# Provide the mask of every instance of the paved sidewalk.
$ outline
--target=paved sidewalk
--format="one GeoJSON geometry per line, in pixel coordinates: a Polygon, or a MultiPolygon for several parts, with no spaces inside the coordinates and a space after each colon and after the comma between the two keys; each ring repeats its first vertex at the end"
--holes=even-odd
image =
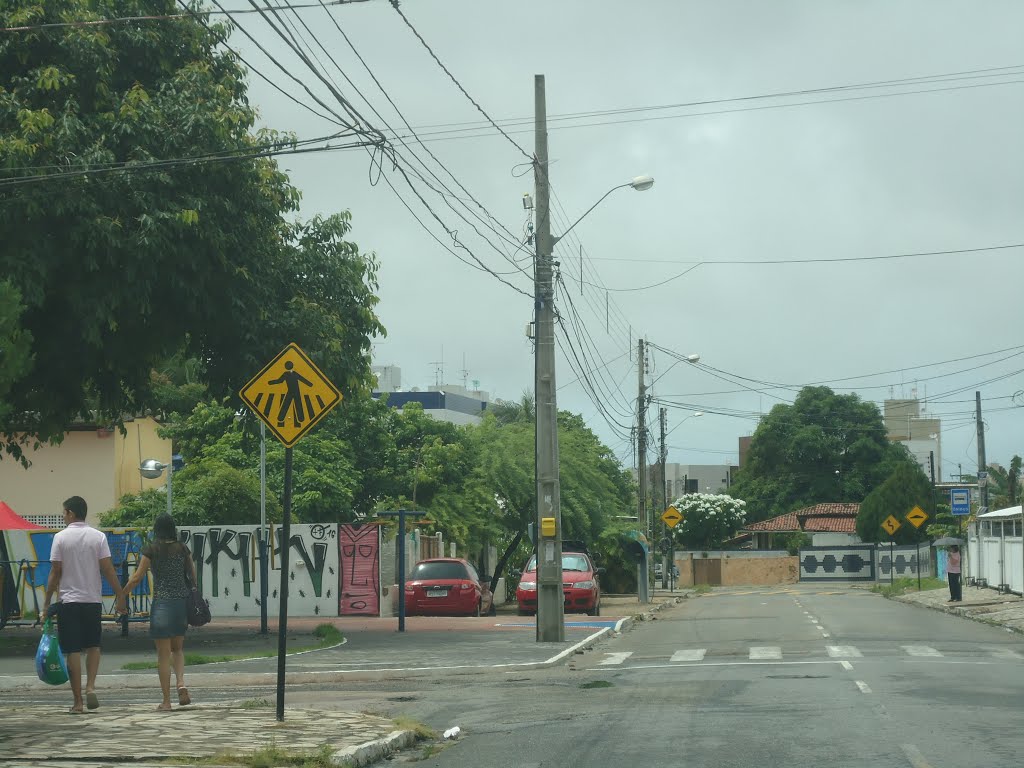
{"type": "Polygon", "coordinates": [[[207,766],[216,764],[217,755],[247,754],[274,747],[290,754],[328,751],[336,765],[366,765],[416,741],[412,731],[398,729],[390,719],[356,713],[287,709],[284,722],[276,722],[274,705],[261,702],[177,706],[170,712],[158,712],[150,705],[104,707],[101,700],[100,708],[82,715],[69,714],[66,707],[44,705],[0,707],[0,763],[28,768],[86,768],[128,762],[136,766],[194,766],[194,758],[213,759],[207,766]]]}
{"type": "MultiPolygon", "coordinates": [[[[39,629],[9,629],[0,634],[0,667],[6,665],[17,674],[0,677],[0,765],[16,765],[20,768],[106,768],[113,764],[131,763],[142,768],[191,766],[198,757],[206,768],[217,765],[218,754],[246,755],[273,747],[291,754],[327,751],[336,766],[364,766],[416,742],[415,732],[400,728],[388,718],[313,706],[286,707],[284,722],[277,723],[273,697],[252,699],[251,686],[272,684],[275,674],[243,672],[246,663],[227,663],[218,674],[187,667],[187,678],[196,704],[175,708],[169,713],[155,711],[155,703],[125,705],[116,701],[115,689],[148,688],[155,691],[155,672],[102,674],[113,666],[101,668],[99,709],[80,715],[69,714],[70,694],[66,685],[51,689],[21,670],[30,668],[39,629]],[[205,686],[234,687],[239,698],[231,702],[203,701],[202,692],[205,686]]],[[[407,648],[440,642],[454,658],[490,651],[507,654],[510,645],[532,647],[542,660],[522,668],[558,665],[614,630],[608,626],[568,632],[566,643],[536,645],[531,629],[502,630],[502,616],[484,636],[464,629],[474,620],[418,620],[409,624],[416,632],[400,638],[386,619],[330,620],[357,644],[396,645],[391,654],[417,661],[407,648]]],[[[275,629],[269,638],[254,634],[259,625],[249,620],[222,620],[190,636],[191,647],[211,651],[258,651],[276,645],[275,629]]],[[[686,597],[685,591],[657,596],[651,604],[639,604],[634,595],[609,598],[608,607],[625,618],[603,622],[624,628],[637,618],[642,620],[686,597]]],[[[288,684],[340,682],[358,676],[347,671],[293,672],[302,657],[289,657],[288,684]]],[[[125,658],[152,658],[151,644],[142,629],[133,629],[131,638],[120,639],[116,627],[108,632],[124,646],[125,658]]],[[[312,629],[324,619],[289,619],[289,646],[295,648],[313,640],[312,629]]],[[[380,679],[387,670],[366,670],[357,675],[365,679],[380,679]]],[[[115,660],[104,650],[104,665],[115,660]]],[[[583,617],[567,616],[567,625],[583,617]]],[[[466,668],[465,674],[479,674],[478,669],[466,668]]]]}
{"type": "Polygon", "coordinates": [[[919,605],[991,624],[1002,626],[1012,631],[1024,633],[1024,599],[1017,595],[1001,593],[989,588],[974,587],[964,585],[963,590],[963,602],[950,603],[948,589],[937,589],[910,593],[894,598],[903,602],[919,605]]]}

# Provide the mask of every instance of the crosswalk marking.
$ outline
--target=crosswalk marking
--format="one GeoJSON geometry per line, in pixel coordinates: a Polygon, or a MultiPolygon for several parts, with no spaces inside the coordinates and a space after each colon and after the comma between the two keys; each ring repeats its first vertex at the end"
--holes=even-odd
{"type": "Polygon", "coordinates": [[[689,662],[702,661],[704,658],[706,653],[706,649],[699,649],[677,650],[670,659],[670,662],[689,662]]]}
{"type": "Polygon", "coordinates": [[[830,645],[826,646],[828,654],[831,658],[861,658],[863,655],[860,650],[853,646],[834,646],[830,645]]]}
{"type": "Polygon", "coordinates": [[[614,653],[605,653],[606,658],[600,662],[600,665],[620,665],[628,658],[633,655],[633,652],[614,652],[614,653]]]}
{"type": "Polygon", "coordinates": [[[906,645],[901,647],[908,655],[922,657],[940,657],[944,655],[934,648],[927,646],[914,646],[906,645]]]}
{"type": "MultiPolygon", "coordinates": [[[[851,645],[824,645],[828,658],[841,661],[842,667],[848,671],[853,667],[844,659],[863,659],[865,654],[858,647],[851,645]]],[[[748,661],[784,661],[783,648],[779,646],[747,646],[748,661]]],[[[668,659],[671,664],[706,662],[709,648],[688,648],[675,650],[668,659]]],[[[1024,653],[1008,648],[974,649],[975,655],[986,655],[991,658],[1006,662],[1024,662],[1024,653]]],[[[906,656],[937,659],[945,658],[946,654],[931,646],[921,645],[899,645],[899,649],[906,656]]],[[[633,652],[605,652],[603,660],[598,662],[599,666],[621,666],[633,656],[633,652]]],[[[739,648],[714,651],[710,661],[731,657],[735,659],[742,652],[739,648]]],[[[897,646],[891,646],[889,650],[869,649],[869,654],[875,656],[892,654],[897,646]]],[[[800,648],[789,658],[806,660],[807,648],[800,648]]],[[[821,653],[819,649],[818,654],[811,652],[812,657],[821,653]]],[[[952,655],[957,656],[958,652],[954,651],[952,655]]],[[[822,663],[812,661],[808,663],[822,663]]]]}

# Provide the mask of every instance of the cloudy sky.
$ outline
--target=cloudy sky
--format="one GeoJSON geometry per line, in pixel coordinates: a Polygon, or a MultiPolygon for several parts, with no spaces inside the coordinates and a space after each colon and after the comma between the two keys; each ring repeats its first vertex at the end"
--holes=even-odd
{"type": "MultiPolygon", "coordinates": [[[[581,414],[628,467],[634,461],[629,432],[636,422],[636,339],[650,341],[651,422],[668,407],[669,461],[708,464],[737,461],[737,439],[754,431],[758,414],[792,398],[802,385],[821,382],[871,401],[917,395],[943,423],[941,476],[977,470],[973,393],[982,392],[988,461],[1005,464],[1024,449],[1024,393],[1024,315],[1024,143],[1024,5],[1019,2],[840,2],[533,0],[402,0],[401,15],[385,0],[282,13],[278,21],[362,119],[392,138],[402,170],[363,149],[280,158],[304,197],[303,215],[351,210],[354,241],[381,259],[379,313],[389,334],[375,346],[375,363],[401,366],[404,388],[477,382],[495,398],[516,400],[533,386],[533,352],[524,330],[532,315],[532,272],[522,195],[532,192],[534,74],[546,75],[555,236],[609,190],[642,173],[656,178],[653,190],[617,189],[560,242],[558,406],[581,414]],[[464,89],[503,130],[492,127],[417,38],[415,30],[464,89]],[[692,352],[702,356],[696,366],[677,360],[692,352]]],[[[250,96],[265,125],[309,139],[339,131],[307,89],[347,120],[351,115],[263,17],[237,14],[231,45],[292,99],[252,74],[250,96]],[[260,48],[273,55],[296,79],[279,70],[260,48]]],[[[250,8],[243,0],[229,0],[226,9],[250,8]]]]}

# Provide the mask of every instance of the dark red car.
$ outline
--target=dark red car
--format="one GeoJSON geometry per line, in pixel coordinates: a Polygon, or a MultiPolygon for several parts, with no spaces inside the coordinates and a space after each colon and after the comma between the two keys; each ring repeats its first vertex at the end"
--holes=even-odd
{"type": "MultiPolygon", "coordinates": [[[[600,616],[601,594],[599,575],[604,569],[595,568],[588,554],[583,552],[562,552],[562,575],[565,612],[584,612],[592,616],[600,616]]],[[[521,576],[516,592],[519,615],[531,615],[537,612],[537,588],[536,555],[530,558],[521,576]]]]}
{"type": "Polygon", "coordinates": [[[448,615],[479,616],[490,612],[492,605],[492,596],[488,584],[482,581],[473,566],[467,560],[454,558],[439,558],[420,561],[412,570],[405,584],[405,615],[448,615]]]}

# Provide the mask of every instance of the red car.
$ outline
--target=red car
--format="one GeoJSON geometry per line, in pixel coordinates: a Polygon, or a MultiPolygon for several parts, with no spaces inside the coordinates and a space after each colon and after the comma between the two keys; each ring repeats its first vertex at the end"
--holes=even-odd
{"type": "MultiPolygon", "coordinates": [[[[581,552],[562,552],[562,575],[565,612],[584,612],[592,616],[600,616],[601,593],[598,575],[604,570],[595,568],[588,554],[581,552]]],[[[521,576],[516,592],[519,615],[534,615],[537,610],[537,588],[536,555],[530,558],[521,576]]]]}
{"type": "Polygon", "coordinates": [[[492,596],[488,584],[482,582],[474,567],[464,559],[450,558],[440,558],[420,561],[413,569],[406,582],[405,589],[405,615],[451,615],[478,616],[490,612],[492,605],[492,596]]]}

